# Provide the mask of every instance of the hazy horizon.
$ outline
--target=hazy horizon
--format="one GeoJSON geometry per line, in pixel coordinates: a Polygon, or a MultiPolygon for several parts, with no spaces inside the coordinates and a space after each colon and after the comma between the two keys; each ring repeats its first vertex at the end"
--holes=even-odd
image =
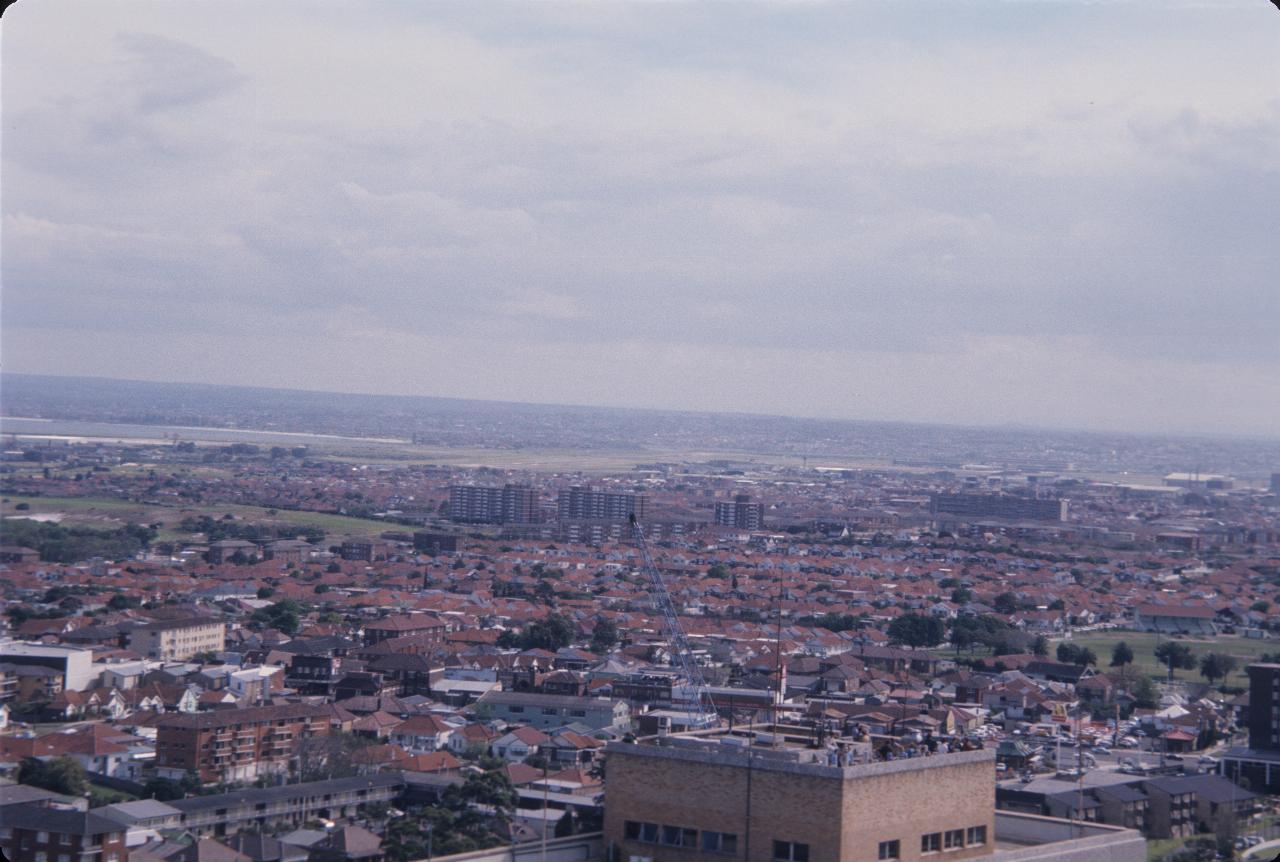
{"type": "Polygon", "coordinates": [[[3,101],[2,367],[12,372],[371,394],[931,424],[1275,439],[1280,427],[1280,147],[1280,14],[1263,0],[796,4],[164,4],[54,0],[11,6],[0,24],[3,101]]]}
{"type": "MultiPolygon", "coordinates": [[[[1132,430],[1109,428],[1071,427],[1012,422],[986,424],[886,419],[868,419],[823,415],[806,415],[730,410],[693,410],[625,405],[501,399],[489,399],[422,393],[352,391],[316,388],[269,386],[198,381],[186,381],[77,375],[28,374],[23,372],[1,371],[0,378],[11,375],[119,383],[153,384],[159,386],[199,386],[221,388],[236,388],[299,394],[432,399],[486,404],[591,410],[631,410],[652,413],[682,413],[729,417],[796,420],[800,421],[839,422],[910,426],[929,428],[1026,432],[1054,432],[1105,435],[1112,434],[1124,437],[1211,440],[1272,443],[1280,442],[1280,433],[1271,435],[1132,430]]],[[[37,418],[9,416],[0,396],[0,418],[37,418]]]]}

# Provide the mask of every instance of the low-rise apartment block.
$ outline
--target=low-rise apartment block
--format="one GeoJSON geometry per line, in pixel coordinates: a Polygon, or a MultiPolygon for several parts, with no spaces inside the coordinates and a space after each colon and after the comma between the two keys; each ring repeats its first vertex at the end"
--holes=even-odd
{"type": "Polygon", "coordinates": [[[4,806],[0,827],[0,847],[10,862],[129,862],[125,838],[125,829],[121,824],[95,813],[34,803],[4,806]]]}
{"type": "Polygon", "coordinates": [[[159,777],[178,779],[193,771],[205,782],[252,780],[261,775],[286,773],[295,761],[303,741],[329,733],[328,709],[324,706],[299,704],[245,709],[231,709],[166,717],[157,724],[156,764],[159,777]]]}
{"type": "Polygon", "coordinates": [[[495,691],[483,695],[477,702],[477,709],[481,714],[515,724],[528,724],[540,729],[555,729],[574,722],[596,730],[611,727],[629,729],[631,720],[630,709],[626,702],[614,699],[553,695],[523,692],[495,691]]]}
{"type": "Polygon", "coordinates": [[[217,653],[225,649],[226,626],[223,622],[202,618],[190,618],[178,620],[163,620],[145,624],[129,630],[127,637],[129,648],[153,659],[183,661],[204,653],[217,653]]]}

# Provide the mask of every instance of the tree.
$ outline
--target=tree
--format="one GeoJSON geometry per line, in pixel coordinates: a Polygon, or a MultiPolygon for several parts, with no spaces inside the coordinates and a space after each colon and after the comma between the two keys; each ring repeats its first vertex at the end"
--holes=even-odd
{"type": "Polygon", "coordinates": [[[360,772],[360,753],[374,743],[370,739],[340,732],[297,739],[295,747],[297,762],[296,776],[299,782],[307,782],[352,777],[360,772]]]}
{"type": "Polygon", "coordinates": [[[616,624],[611,620],[602,618],[596,625],[593,631],[591,646],[592,651],[598,653],[605,653],[611,650],[618,641],[618,632],[616,624]]]}
{"type": "Polygon", "coordinates": [[[286,599],[255,611],[250,618],[252,622],[261,626],[275,628],[286,634],[295,634],[299,627],[302,608],[296,601],[286,599]]]}
{"type": "Polygon", "coordinates": [[[1135,706],[1146,709],[1153,709],[1158,705],[1159,693],[1157,688],[1149,676],[1143,675],[1138,679],[1131,692],[1135,700],[1135,706]]]}
{"type": "Polygon", "coordinates": [[[952,645],[955,647],[957,656],[963,648],[968,648],[972,650],[977,641],[975,631],[971,628],[964,626],[957,625],[953,623],[951,630],[950,638],[952,645]]]}
{"type": "Polygon", "coordinates": [[[145,783],[145,794],[149,797],[163,802],[178,799],[184,799],[186,794],[181,784],[175,780],[160,778],[152,778],[145,783]]]}
{"type": "Polygon", "coordinates": [[[1004,592],[995,597],[992,607],[998,612],[1002,614],[1009,615],[1014,613],[1018,610],[1019,604],[1016,595],[1011,592],[1004,592]]]}
{"type": "Polygon", "coordinates": [[[1132,650],[1125,641],[1120,641],[1113,646],[1110,667],[1123,667],[1134,662],[1135,657],[1132,650]]]}
{"type": "Polygon", "coordinates": [[[1196,665],[1195,657],[1190,648],[1183,644],[1173,641],[1164,641],[1155,648],[1154,654],[1157,659],[1168,668],[1168,678],[1172,681],[1175,669],[1194,669],[1196,665]]]}
{"type": "Polygon", "coordinates": [[[116,611],[121,611],[138,606],[139,602],[136,598],[127,596],[122,593],[115,593],[108,599],[106,604],[109,609],[116,611]]]}
{"type": "Polygon", "coordinates": [[[1049,643],[1048,638],[1043,635],[1039,635],[1034,640],[1032,646],[1032,653],[1037,656],[1042,657],[1047,657],[1049,653],[1049,643]]]}
{"type": "Polygon", "coordinates": [[[544,649],[552,652],[570,645],[573,641],[574,629],[571,621],[558,614],[552,614],[543,620],[533,622],[520,633],[516,644],[522,649],[544,649]]]}
{"type": "Polygon", "coordinates": [[[1070,643],[1064,642],[1057,647],[1056,656],[1059,662],[1084,666],[1097,664],[1097,656],[1091,649],[1070,643]]]}
{"type": "Polygon", "coordinates": [[[275,592],[274,588],[270,586],[262,586],[257,591],[257,598],[262,599],[270,598],[275,592]]]}
{"type": "Polygon", "coordinates": [[[1200,663],[1200,673],[1208,680],[1210,685],[1214,684],[1215,680],[1223,679],[1238,667],[1238,661],[1234,656],[1218,653],[1209,653],[1202,657],[1200,663]]]}
{"type": "Polygon", "coordinates": [[[888,627],[887,634],[892,642],[915,647],[931,647],[941,643],[945,634],[945,627],[942,621],[936,617],[917,614],[906,614],[893,620],[888,627]]]}
{"type": "Polygon", "coordinates": [[[1254,612],[1266,614],[1270,607],[1270,602],[1263,600],[1259,600],[1252,603],[1249,609],[1254,612]]]}
{"type": "Polygon", "coordinates": [[[502,771],[496,770],[479,773],[470,773],[463,784],[451,786],[446,790],[443,798],[446,805],[457,808],[478,804],[491,807],[499,817],[507,817],[516,808],[517,794],[507,774],[502,771]]]}
{"type": "Polygon", "coordinates": [[[973,600],[973,595],[971,590],[963,587],[958,587],[953,589],[949,600],[954,604],[962,605],[967,604],[973,600]]]}
{"type": "Polygon", "coordinates": [[[976,616],[965,616],[955,619],[951,624],[951,640],[958,650],[963,647],[985,646],[991,649],[997,654],[1023,653],[1033,642],[1032,638],[1013,627],[1000,618],[990,615],[976,616]]]}
{"type": "Polygon", "coordinates": [[[66,756],[60,756],[43,761],[33,757],[24,759],[20,765],[18,775],[18,783],[42,788],[68,796],[82,797],[87,791],[89,787],[84,768],[78,761],[66,756]]]}

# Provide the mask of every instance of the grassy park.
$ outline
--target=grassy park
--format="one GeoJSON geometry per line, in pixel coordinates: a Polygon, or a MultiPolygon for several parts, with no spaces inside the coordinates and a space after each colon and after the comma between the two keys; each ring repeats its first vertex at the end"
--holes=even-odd
{"type": "MultiPolygon", "coordinates": [[[[1116,643],[1123,641],[1133,650],[1135,660],[1133,666],[1139,672],[1165,679],[1168,669],[1153,656],[1158,643],[1169,640],[1168,636],[1136,631],[1107,630],[1073,634],[1070,643],[1091,649],[1098,657],[1100,669],[1105,671],[1110,662],[1112,649],[1116,643]]],[[[1228,686],[1247,687],[1247,676],[1244,669],[1247,664],[1256,661],[1263,652],[1280,652],[1280,641],[1245,638],[1231,635],[1220,635],[1213,638],[1174,638],[1189,648],[1198,659],[1208,653],[1220,653],[1237,657],[1240,666],[1225,680],[1228,686]]],[[[1175,670],[1173,678],[1195,682],[1205,682],[1198,670],[1175,670]]],[[[1057,639],[1052,642],[1051,653],[1062,640],[1057,639]]]]}
{"type": "Polygon", "coordinates": [[[59,524],[103,528],[118,528],[128,523],[149,524],[160,523],[159,541],[190,540],[192,535],[176,530],[177,525],[185,518],[207,515],[216,519],[228,514],[252,523],[291,525],[301,528],[314,527],[324,530],[330,539],[353,538],[375,536],[388,529],[405,529],[398,525],[378,520],[355,518],[325,513],[268,509],[254,506],[223,504],[172,506],[151,505],[115,499],[86,497],[47,497],[7,495],[0,504],[0,517],[22,516],[31,517],[54,516],[59,524]],[[19,504],[30,507],[19,511],[19,504]]]}

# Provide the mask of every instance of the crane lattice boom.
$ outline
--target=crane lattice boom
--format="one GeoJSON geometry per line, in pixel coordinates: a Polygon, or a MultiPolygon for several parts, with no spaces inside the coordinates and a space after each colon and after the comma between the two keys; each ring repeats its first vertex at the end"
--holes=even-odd
{"type": "Polygon", "coordinates": [[[680,624],[674,604],[648,548],[642,528],[633,514],[629,520],[641,556],[644,570],[650,580],[652,597],[662,617],[668,645],[688,685],[694,687],[695,701],[687,707],[691,727],[705,728],[714,725],[717,720],[716,711],[710,697],[709,689],[700,667],[694,659],[691,648],[680,624]]]}

